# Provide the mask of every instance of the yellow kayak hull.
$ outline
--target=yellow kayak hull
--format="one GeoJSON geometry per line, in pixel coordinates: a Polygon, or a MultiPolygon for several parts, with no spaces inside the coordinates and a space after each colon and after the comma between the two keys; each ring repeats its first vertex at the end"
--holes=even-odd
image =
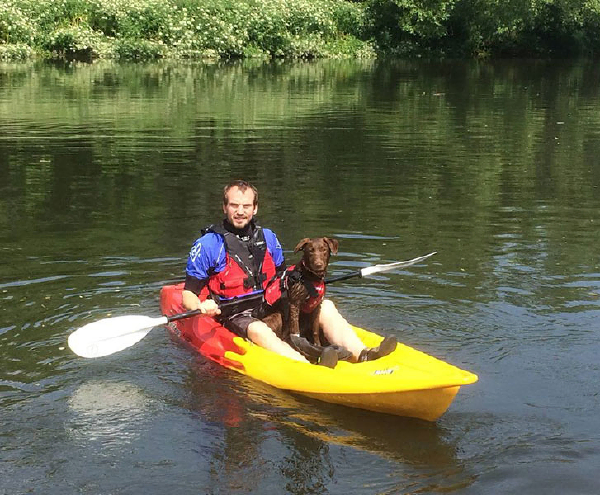
{"type": "MultiPolygon", "coordinates": [[[[371,362],[357,363],[339,362],[335,369],[298,362],[276,355],[235,336],[234,341],[245,353],[226,352],[225,357],[240,364],[240,372],[281,389],[288,390],[327,402],[379,412],[436,421],[449,407],[462,385],[475,383],[478,378],[475,374],[460,369],[406,345],[399,344],[392,354],[371,362]]],[[[382,339],[379,335],[357,327],[352,327],[367,346],[377,346],[382,339]]]]}
{"type": "Polygon", "coordinates": [[[445,413],[459,390],[459,386],[437,389],[364,394],[305,394],[310,397],[327,402],[384,413],[417,418],[430,421],[435,421],[445,413]]]}

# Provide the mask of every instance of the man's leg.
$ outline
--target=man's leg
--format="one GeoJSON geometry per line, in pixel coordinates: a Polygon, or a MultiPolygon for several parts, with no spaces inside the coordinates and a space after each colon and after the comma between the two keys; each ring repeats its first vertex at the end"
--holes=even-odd
{"type": "Polygon", "coordinates": [[[319,319],[320,324],[325,336],[329,342],[346,348],[352,353],[355,359],[358,359],[361,353],[366,347],[353,330],[347,320],[342,317],[335,306],[332,301],[326,299],[322,301],[319,319]]]}
{"type": "Polygon", "coordinates": [[[254,343],[266,349],[286,357],[303,362],[308,362],[307,359],[285,342],[278,338],[276,334],[263,322],[259,320],[256,320],[249,324],[247,331],[248,338],[254,343]]]}
{"type": "Polygon", "coordinates": [[[367,348],[359,338],[345,319],[340,314],[334,304],[328,300],[324,300],[321,305],[320,320],[321,326],[328,341],[346,348],[352,353],[355,361],[371,361],[387,355],[395,350],[397,343],[395,337],[386,337],[377,348],[367,348]]]}

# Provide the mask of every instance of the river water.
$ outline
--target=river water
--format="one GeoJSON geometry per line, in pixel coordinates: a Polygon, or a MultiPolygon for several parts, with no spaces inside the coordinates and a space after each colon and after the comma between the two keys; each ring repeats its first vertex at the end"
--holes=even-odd
{"type": "Polygon", "coordinates": [[[407,494],[411,493],[508,494],[597,494],[600,490],[599,368],[600,336],[600,66],[589,63],[528,61],[468,62],[339,61],[248,63],[118,65],[106,62],[90,65],[0,64],[0,494],[199,494],[407,494]],[[340,240],[340,253],[332,261],[330,275],[438,251],[427,263],[398,272],[330,285],[329,294],[350,322],[380,332],[479,375],[479,383],[463,387],[447,412],[436,424],[329,405],[275,390],[203,359],[157,328],[132,348],[94,361],[75,357],[66,346],[67,335],[83,324],[111,315],[157,315],[160,286],[182,279],[188,250],[202,227],[220,218],[221,187],[232,178],[252,180],[260,189],[259,220],[277,232],[291,262],[295,245],[301,237],[328,235],[340,240]]]}

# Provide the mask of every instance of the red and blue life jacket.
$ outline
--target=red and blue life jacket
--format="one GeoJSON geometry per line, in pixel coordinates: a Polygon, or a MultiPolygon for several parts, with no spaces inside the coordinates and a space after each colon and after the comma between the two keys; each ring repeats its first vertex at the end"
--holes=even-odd
{"type": "Polygon", "coordinates": [[[259,225],[255,227],[248,241],[243,240],[233,233],[228,231],[221,225],[213,225],[203,230],[203,234],[210,232],[220,234],[224,239],[226,254],[226,263],[223,271],[211,273],[208,283],[202,290],[200,296],[202,300],[211,293],[224,298],[229,298],[247,295],[265,290],[268,283],[276,277],[276,267],[273,259],[267,248],[263,230],[259,225]]]}

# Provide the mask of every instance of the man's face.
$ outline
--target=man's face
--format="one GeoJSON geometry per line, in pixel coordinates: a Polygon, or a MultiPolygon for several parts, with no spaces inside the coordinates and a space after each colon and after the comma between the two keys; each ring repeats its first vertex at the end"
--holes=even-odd
{"type": "Polygon", "coordinates": [[[235,228],[240,229],[245,228],[257,212],[257,206],[254,205],[254,192],[249,187],[243,192],[237,187],[233,186],[227,193],[228,203],[222,207],[227,219],[235,228]]]}

